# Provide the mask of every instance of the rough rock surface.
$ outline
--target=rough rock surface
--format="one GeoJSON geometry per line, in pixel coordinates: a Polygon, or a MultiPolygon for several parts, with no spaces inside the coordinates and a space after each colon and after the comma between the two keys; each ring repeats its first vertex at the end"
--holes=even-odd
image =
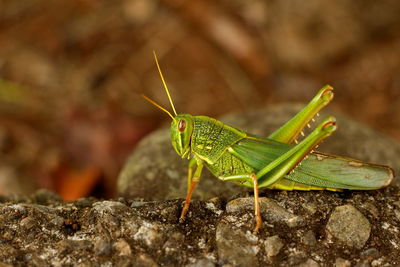
{"type": "Polygon", "coordinates": [[[144,201],[120,198],[116,200],[83,199],[73,202],[62,202],[53,193],[42,191],[31,197],[14,196],[0,199],[0,266],[28,265],[33,266],[195,266],[335,266],[398,266],[400,249],[400,220],[395,213],[400,211],[399,199],[400,191],[398,186],[393,185],[384,189],[367,192],[356,191],[342,192],[286,192],[280,191],[262,192],[262,205],[263,227],[257,235],[252,232],[255,222],[251,205],[253,198],[244,193],[228,202],[218,197],[207,201],[194,201],[184,223],[177,222],[183,199],[160,201],[144,201]],[[368,238],[357,241],[336,234],[335,227],[345,227],[336,224],[351,221],[355,225],[370,224],[368,238]],[[316,210],[310,209],[309,206],[317,206],[316,210]]]}
{"type": "MultiPolygon", "coordinates": [[[[187,160],[179,157],[172,147],[168,129],[160,129],[147,137],[138,145],[128,160],[120,175],[118,183],[119,195],[127,197],[143,198],[149,200],[160,200],[184,197],[186,193],[187,160]]],[[[321,117],[332,115],[336,116],[338,124],[338,130],[319,147],[320,151],[354,158],[370,162],[392,166],[396,173],[400,173],[400,144],[349,118],[331,111],[323,110],[321,117]]],[[[301,109],[303,105],[283,104],[260,110],[226,116],[221,119],[224,123],[257,135],[266,136],[287,121],[301,109]]],[[[228,198],[235,194],[242,192],[246,189],[231,183],[220,181],[214,177],[205,169],[202,174],[202,178],[194,193],[194,198],[201,199],[208,199],[216,196],[228,198]]]]}
{"type": "Polygon", "coordinates": [[[335,209],[330,216],[330,218],[327,224],[327,229],[328,233],[332,235],[344,243],[350,246],[353,246],[357,248],[362,248],[369,238],[371,230],[371,226],[367,218],[352,205],[345,205],[334,208],[335,209]]]}

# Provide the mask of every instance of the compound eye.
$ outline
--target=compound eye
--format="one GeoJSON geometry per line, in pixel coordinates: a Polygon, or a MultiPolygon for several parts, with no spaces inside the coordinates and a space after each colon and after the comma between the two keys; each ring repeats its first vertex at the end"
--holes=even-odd
{"type": "Polygon", "coordinates": [[[185,120],[179,120],[178,125],[178,129],[181,133],[182,132],[184,131],[186,127],[186,123],[185,120]]]}

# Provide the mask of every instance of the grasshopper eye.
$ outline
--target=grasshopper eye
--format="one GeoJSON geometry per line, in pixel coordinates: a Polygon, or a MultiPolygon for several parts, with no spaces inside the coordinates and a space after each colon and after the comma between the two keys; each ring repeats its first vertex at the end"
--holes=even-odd
{"type": "Polygon", "coordinates": [[[185,120],[179,120],[178,125],[178,129],[181,133],[182,132],[184,131],[186,127],[186,123],[185,120]]]}

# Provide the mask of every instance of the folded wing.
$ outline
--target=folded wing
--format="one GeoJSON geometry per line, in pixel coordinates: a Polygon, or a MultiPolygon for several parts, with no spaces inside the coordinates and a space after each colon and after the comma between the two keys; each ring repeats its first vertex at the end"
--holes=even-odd
{"type": "MultiPolygon", "coordinates": [[[[338,156],[316,152],[312,153],[297,166],[294,171],[282,178],[277,184],[282,186],[276,186],[273,188],[284,189],[291,189],[285,188],[286,184],[298,184],[293,189],[301,189],[303,185],[308,185],[308,189],[337,189],[370,190],[388,186],[394,177],[393,172],[389,167],[385,166],[367,163],[352,159],[338,156]]],[[[236,156],[252,167],[258,170],[263,168],[290,149],[292,145],[282,143],[269,139],[263,139],[254,137],[244,139],[232,146],[236,156]]],[[[259,181],[262,188],[262,181],[268,177],[262,177],[259,181]]]]}

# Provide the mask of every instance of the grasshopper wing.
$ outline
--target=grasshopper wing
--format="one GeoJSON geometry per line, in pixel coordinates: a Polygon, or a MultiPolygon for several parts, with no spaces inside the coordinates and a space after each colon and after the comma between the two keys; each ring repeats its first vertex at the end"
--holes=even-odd
{"type": "Polygon", "coordinates": [[[292,173],[287,176],[290,180],[301,182],[304,178],[308,180],[315,181],[315,183],[322,182],[319,184],[314,184],[318,186],[324,186],[324,182],[334,183],[338,185],[332,188],[337,188],[359,190],[371,190],[384,187],[390,184],[394,176],[393,171],[390,167],[363,162],[349,158],[348,158],[316,152],[311,154],[307,159],[303,160],[301,165],[292,173]],[[308,179],[304,177],[309,177],[308,179]]]}
{"type": "MultiPolygon", "coordinates": [[[[340,189],[363,190],[371,190],[381,188],[387,186],[392,180],[394,176],[392,169],[386,166],[367,163],[348,158],[314,152],[312,153],[297,166],[294,171],[284,177],[271,187],[281,189],[299,189],[303,190],[316,189],[340,189]]],[[[263,168],[275,159],[287,152],[293,146],[287,144],[264,138],[249,137],[244,139],[232,146],[235,156],[242,160],[247,164],[257,170],[259,170],[263,168]]],[[[259,186],[262,187],[264,182],[269,177],[261,177],[259,181],[259,186]]]]}

